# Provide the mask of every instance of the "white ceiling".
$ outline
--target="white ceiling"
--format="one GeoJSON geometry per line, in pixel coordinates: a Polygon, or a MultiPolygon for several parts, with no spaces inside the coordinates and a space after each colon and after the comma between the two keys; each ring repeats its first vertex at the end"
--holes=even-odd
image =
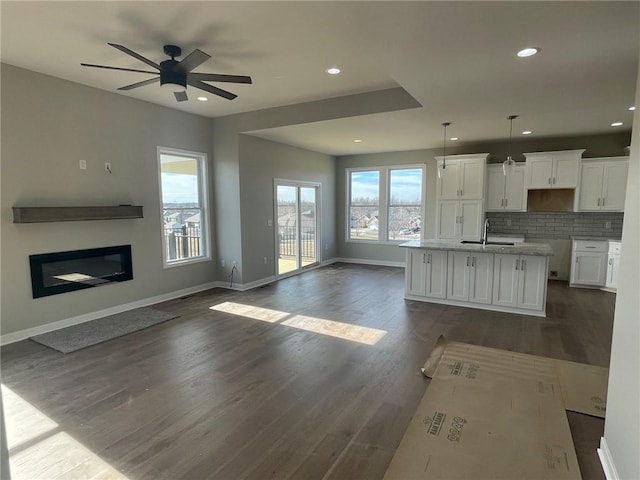
{"type": "Polygon", "coordinates": [[[185,54],[198,47],[213,57],[194,71],[252,76],[253,85],[214,84],[239,95],[232,101],[212,96],[207,103],[195,101],[198,92],[189,86],[190,101],[177,103],[172,94],[154,84],[119,94],[208,117],[214,117],[401,86],[421,104],[422,108],[276,128],[254,133],[259,136],[335,155],[368,152],[441,147],[444,121],[453,122],[448,132],[465,143],[508,139],[508,114],[521,115],[514,123],[514,137],[527,128],[538,137],[609,133],[612,121],[624,121],[623,129],[631,129],[632,113],[626,109],[634,103],[639,44],[639,2],[481,2],[379,1],[295,2],[247,1],[160,2],[72,1],[39,2],[1,1],[1,62],[114,92],[118,87],[146,79],[149,75],[80,67],[81,62],[146,69],[146,65],[107,45],[108,41],[122,44],[157,63],[167,58],[162,51],[163,44],[179,44],[185,54]],[[524,45],[542,48],[540,54],[524,60],[515,56],[524,45]],[[325,69],[336,64],[344,71],[339,76],[327,76],[325,69]]]}

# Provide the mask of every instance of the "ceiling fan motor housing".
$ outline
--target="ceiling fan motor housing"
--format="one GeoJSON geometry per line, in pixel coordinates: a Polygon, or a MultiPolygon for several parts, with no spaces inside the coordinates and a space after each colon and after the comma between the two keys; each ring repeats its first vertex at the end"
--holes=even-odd
{"type": "Polygon", "coordinates": [[[166,60],[160,63],[160,83],[162,87],[166,84],[175,85],[179,85],[186,89],[187,85],[187,76],[180,66],[180,62],[172,59],[166,60]]]}

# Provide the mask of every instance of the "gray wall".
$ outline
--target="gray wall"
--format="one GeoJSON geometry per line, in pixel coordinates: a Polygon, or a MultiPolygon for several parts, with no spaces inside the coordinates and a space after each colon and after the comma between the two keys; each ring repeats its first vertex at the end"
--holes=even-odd
{"type": "MultiPolygon", "coordinates": [[[[336,203],[337,213],[337,249],[339,257],[380,263],[391,262],[404,262],[403,250],[394,245],[369,245],[345,241],[345,172],[347,168],[418,163],[427,163],[426,200],[427,204],[424,222],[424,235],[427,239],[435,237],[436,203],[436,173],[434,157],[442,155],[442,148],[421,150],[357,155],[337,157],[336,183],[337,189],[336,203]]],[[[489,163],[501,163],[510,152],[516,161],[524,161],[523,152],[586,149],[583,157],[619,156],[628,155],[628,148],[630,141],[630,131],[612,134],[562,138],[532,139],[514,141],[512,146],[507,142],[490,142],[462,145],[447,145],[447,155],[478,153],[489,152],[489,163]]],[[[566,244],[557,250],[561,257],[553,260],[564,266],[570,259],[566,256],[566,244]]],[[[621,226],[615,217],[616,227],[609,232],[604,231],[603,222],[603,234],[619,232],[621,226]]],[[[524,231],[515,231],[509,233],[528,233],[524,231]]],[[[523,216],[530,215],[522,212],[523,216]]]]}
{"type": "MultiPolygon", "coordinates": [[[[631,147],[626,198],[625,222],[622,233],[622,253],[614,320],[604,437],[607,446],[620,479],[640,479],[640,460],[638,454],[640,450],[640,377],[638,373],[640,364],[640,220],[640,133],[637,127],[640,123],[640,110],[636,110],[634,116],[634,129],[631,147]]],[[[639,71],[636,96],[636,106],[640,101],[640,68],[639,71]]]]}
{"type": "Polygon", "coordinates": [[[267,219],[273,220],[273,225],[278,225],[274,214],[274,178],[321,183],[321,202],[320,206],[321,232],[320,244],[322,259],[326,260],[335,257],[335,159],[330,156],[246,135],[240,135],[240,200],[242,215],[242,258],[244,267],[242,283],[254,282],[274,275],[275,231],[273,226],[267,226],[267,219]],[[267,257],[268,263],[264,264],[263,257],[267,257]]]}
{"type": "Polygon", "coordinates": [[[167,269],[162,268],[161,225],[156,146],[163,146],[207,153],[210,164],[212,158],[210,120],[10,66],[2,65],[1,153],[2,157],[1,176],[2,335],[211,282],[215,280],[213,261],[167,269]],[[28,258],[30,254],[90,248],[121,244],[132,244],[134,277],[132,281],[37,299],[32,298],[28,258]],[[134,204],[144,206],[144,219],[34,224],[13,224],[11,206],[119,205],[134,204]],[[103,171],[105,161],[111,162],[113,175],[103,171]],[[79,159],[87,160],[88,170],[79,170],[79,159]]]}

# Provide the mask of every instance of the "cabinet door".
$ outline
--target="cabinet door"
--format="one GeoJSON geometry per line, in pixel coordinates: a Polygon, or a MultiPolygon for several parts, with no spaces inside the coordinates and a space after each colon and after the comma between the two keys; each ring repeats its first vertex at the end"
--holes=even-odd
{"type": "Polygon", "coordinates": [[[517,292],[518,270],[516,270],[516,262],[519,261],[519,256],[510,254],[496,254],[494,260],[494,270],[493,293],[492,303],[496,305],[515,307],[517,306],[517,292]]]}
{"type": "Polygon", "coordinates": [[[525,198],[526,198],[525,183],[525,167],[520,165],[514,168],[505,178],[505,192],[504,211],[526,211],[525,198]]]}
{"type": "Polygon", "coordinates": [[[468,301],[469,297],[470,255],[468,252],[448,251],[448,269],[447,292],[447,299],[462,301],[468,301]]]}
{"type": "Polygon", "coordinates": [[[539,156],[539,157],[527,159],[527,179],[528,177],[527,185],[529,189],[538,189],[551,188],[551,184],[553,165],[553,158],[550,156],[539,156]]]}
{"type": "Polygon", "coordinates": [[[446,167],[444,170],[440,170],[440,177],[438,181],[438,198],[444,200],[458,199],[460,195],[459,177],[460,175],[460,163],[456,161],[446,162],[446,167]]]}
{"type": "Polygon", "coordinates": [[[460,160],[459,186],[460,190],[460,198],[465,199],[483,199],[484,191],[485,161],[480,159],[460,160]]]}
{"type": "Polygon", "coordinates": [[[460,239],[465,240],[480,240],[482,233],[482,223],[483,219],[482,200],[462,200],[460,203],[460,214],[459,225],[460,239]]]}
{"type": "Polygon", "coordinates": [[[608,255],[607,271],[606,284],[605,282],[606,287],[617,288],[618,282],[618,274],[620,262],[620,255],[618,254],[608,255]]]}
{"type": "Polygon", "coordinates": [[[602,195],[603,165],[599,163],[582,164],[580,186],[579,211],[600,210],[602,201],[602,195]]]}
{"type": "Polygon", "coordinates": [[[447,251],[430,250],[426,252],[427,269],[426,274],[425,295],[428,297],[446,299],[447,287],[447,251]]]}
{"type": "Polygon", "coordinates": [[[438,202],[437,223],[437,239],[457,239],[459,235],[459,200],[449,200],[447,201],[442,201],[438,202]]]}
{"type": "Polygon", "coordinates": [[[485,304],[490,304],[492,301],[494,255],[490,253],[472,253],[471,258],[470,283],[469,286],[469,301],[485,304]]]}
{"type": "Polygon", "coordinates": [[[487,167],[487,183],[486,206],[486,211],[500,211],[504,210],[505,192],[505,177],[501,166],[491,165],[487,167]]]}
{"type": "Polygon", "coordinates": [[[607,255],[603,253],[593,252],[579,252],[574,252],[574,274],[572,278],[572,283],[577,284],[601,286],[605,286],[606,268],[606,259],[607,255]]]}
{"type": "Polygon", "coordinates": [[[543,310],[546,296],[547,276],[547,257],[522,255],[519,260],[518,271],[518,298],[517,307],[525,309],[538,310],[543,310]]]}
{"type": "Polygon", "coordinates": [[[554,158],[552,188],[575,188],[577,187],[580,164],[580,157],[572,155],[571,156],[554,158]]]}
{"type": "Polygon", "coordinates": [[[426,251],[420,249],[408,248],[406,249],[405,292],[408,295],[412,295],[425,296],[426,265],[426,251]]]}
{"type": "Polygon", "coordinates": [[[626,162],[617,162],[604,165],[603,172],[602,199],[603,210],[612,211],[623,211],[625,201],[628,167],[628,163],[626,162]]]}

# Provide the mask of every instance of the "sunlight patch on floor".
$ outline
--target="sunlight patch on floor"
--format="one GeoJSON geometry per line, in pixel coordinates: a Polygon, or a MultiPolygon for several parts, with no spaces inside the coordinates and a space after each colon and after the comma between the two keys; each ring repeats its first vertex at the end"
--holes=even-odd
{"type": "Polygon", "coordinates": [[[11,475],[12,480],[23,480],[43,479],[52,480],[60,478],[128,480],[126,477],[61,429],[58,424],[6,386],[2,385],[3,404],[11,475]]]}
{"type": "Polygon", "coordinates": [[[226,302],[210,307],[210,309],[271,323],[279,323],[286,326],[324,335],[335,337],[369,345],[375,345],[386,335],[387,331],[337,321],[302,315],[295,315],[285,312],[231,302],[226,302]]]}
{"type": "Polygon", "coordinates": [[[289,316],[291,314],[274,310],[231,302],[226,302],[210,307],[210,309],[254,319],[271,323],[277,322],[289,316]]]}

